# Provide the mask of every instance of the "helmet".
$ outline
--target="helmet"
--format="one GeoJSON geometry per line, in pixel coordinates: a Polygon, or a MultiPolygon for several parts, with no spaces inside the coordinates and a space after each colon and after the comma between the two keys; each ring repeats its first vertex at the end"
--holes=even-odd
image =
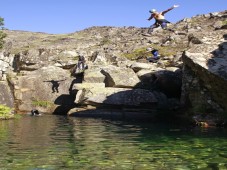
{"type": "Polygon", "coordinates": [[[152,13],[155,13],[156,11],[156,9],[153,9],[148,12],[152,13]]]}
{"type": "Polygon", "coordinates": [[[153,51],[151,50],[154,48],[150,47],[145,50],[149,51],[153,51]]]}

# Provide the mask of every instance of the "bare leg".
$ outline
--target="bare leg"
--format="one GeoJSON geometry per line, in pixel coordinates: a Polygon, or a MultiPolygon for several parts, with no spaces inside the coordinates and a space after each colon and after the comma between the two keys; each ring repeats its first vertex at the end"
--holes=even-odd
{"type": "Polygon", "coordinates": [[[148,34],[151,34],[153,31],[153,29],[159,27],[159,24],[155,23],[156,24],[151,25],[148,30],[148,34]]]}

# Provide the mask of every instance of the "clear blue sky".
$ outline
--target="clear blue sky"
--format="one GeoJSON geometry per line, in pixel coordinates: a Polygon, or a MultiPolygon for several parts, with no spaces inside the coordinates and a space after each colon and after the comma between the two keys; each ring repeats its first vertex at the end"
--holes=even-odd
{"type": "Polygon", "coordinates": [[[55,34],[70,33],[84,29],[93,26],[112,26],[121,27],[125,26],[146,27],[150,26],[155,21],[148,21],[149,14],[149,10],[153,8],[157,9],[159,12],[165,10],[175,4],[179,4],[181,6],[171,11],[165,15],[166,19],[174,23],[184,18],[188,18],[200,14],[206,14],[211,12],[215,12],[227,10],[227,0],[152,0],[1,0],[0,17],[4,18],[5,27],[11,30],[20,30],[36,32],[42,32],[55,34]]]}

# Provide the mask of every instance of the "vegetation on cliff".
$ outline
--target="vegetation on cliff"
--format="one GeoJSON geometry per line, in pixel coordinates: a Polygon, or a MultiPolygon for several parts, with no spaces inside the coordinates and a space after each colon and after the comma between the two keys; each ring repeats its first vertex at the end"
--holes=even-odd
{"type": "Polygon", "coordinates": [[[12,109],[4,105],[0,105],[0,120],[3,119],[9,119],[13,117],[14,115],[10,112],[12,112],[12,109]]]}
{"type": "MultiPolygon", "coordinates": [[[[7,36],[5,35],[7,34],[2,31],[0,31],[0,49],[3,48],[4,40],[3,39],[7,36]]],[[[4,20],[1,16],[0,18],[0,29],[3,29],[4,24],[4,20]]]]}

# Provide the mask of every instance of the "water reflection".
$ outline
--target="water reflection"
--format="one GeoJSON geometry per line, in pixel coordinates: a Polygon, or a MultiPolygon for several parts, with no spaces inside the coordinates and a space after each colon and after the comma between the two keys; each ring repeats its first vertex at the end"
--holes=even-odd
{"type": "Polygon", "coordinates": [[[72,139],[72,133],[68,129],[72,129],[66,117],[54,117],[52,116],[34,117],[27,116],[19,120],[13,120],[1,122],[1,129],[6,129],[4,130],[8,135],[1,142],[0,150],[4,152],[1,153],[0,164],[7,166],[4,168],[20,168],[24,169],[32,167],[54,167],[59,164],[59,160],[57,159],[59,154],[68,154],[68,151],[72,151],[69,146],[71,144],[69,140],[72,139]]]}
{"type": "Polygon", "coordinates": [[[26,116],[18,120],[0,121],[0,169],[49,169],[105,169],[139,169],[164,169],[227,169],[227,141],[226,143],[227,134],[226,129],[213,129],[205,130],[198,128],[190,129],[190,128],[149,124],[139,124],[128,122],[113,121],[98,119],[76,118],[70,118],[62,116],[50,115],[45,115],[41,117],[34,117],[26,116]]]}

